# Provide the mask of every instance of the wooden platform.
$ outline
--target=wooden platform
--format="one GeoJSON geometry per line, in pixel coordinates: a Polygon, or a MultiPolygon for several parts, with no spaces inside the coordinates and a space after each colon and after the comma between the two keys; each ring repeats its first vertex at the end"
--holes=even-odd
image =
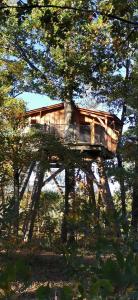
{"type": "Polygon", "coordinates": [[[101,156],[106,159],[108,159],[113,158],[113,154],[107,149],[102,145],[96,145],[98,144],[93,145],[84,143],[79,143],[75,144],[70,144],[66,145],[66,144],[64,145],[70,147],[71,150],[73,150],[81,152],[84,157],[87,156],[87,158],[91,158],[89,159],[95,158],[99,156],[101,156]]]}
{"type": "MultiPolygon", "coordinates": [[[[84,143],[78,144],[71,144],[67,143],[69,144],[65,144],[63,145],[72,151],[79,154],[84,160],[89,161],[95,160],[99,157],[101,157],[105,160],[108,159],[112,159],[113,157],[113,153],[109,152],[104,146],[100,145],[82,144],[84,143]]],[[[52,169],[53,168],[59,168],[63,163],[63,161],[57,156],[51,156],[50,161],[52,169]]],[[[64,154],[63,155],[64,157],[64,154]]]]}

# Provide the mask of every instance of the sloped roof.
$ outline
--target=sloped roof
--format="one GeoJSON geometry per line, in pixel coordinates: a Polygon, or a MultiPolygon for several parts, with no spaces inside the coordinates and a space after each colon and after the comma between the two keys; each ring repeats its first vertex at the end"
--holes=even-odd
{"type": "Polygon", "coordinates": [[[64,103],[58,103],[60,104],[56,104],[48,106],[42,107],[27,111],[27,113],[25,114],[30,115],[34,113],[45,111],[56,110],[60,109],[64,109],[64,103]]]}
{"type": "MultiPolygon", "coordinates": [[[[96,110],[89,109],[81,107],[77,107],[76,105],[76,110],[77,108],[80,112],[87,114],[89,116],[95,115],[96,116],[106,116],[112,118],[117,122],[120,124],[122,124],[122,122],[116,115],[112,114],[111,114],[108,112],[96,110]]],[[[64,103],[58,103],[60,104],[56,104],[48,106],[42,107],[35,109],[27,111],[26,114],[27,116],[43,112],[47,112],[59,110],[64,109],[64,103]]]]}

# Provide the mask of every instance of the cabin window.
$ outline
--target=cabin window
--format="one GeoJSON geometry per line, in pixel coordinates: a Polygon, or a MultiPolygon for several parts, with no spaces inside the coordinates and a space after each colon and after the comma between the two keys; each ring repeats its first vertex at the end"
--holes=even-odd
{"type": "Polygon", "coordinates": [[[97,124],[96,123],[95,130],[95,144],[100,144],[105,145],[105,129],[101,126],[97,124]]]}
{"type": "Polygon", "coordinates": [[[38,123],[36,121],[36,119],[31,119],[31,125],[38,123]]]}
{"type": "Polygon", "coordinates": [[[90,124],[88,123],[89,124],[84,123],[86,124],[80,124],[80,141],[86,143],[91,143],[91,133],[90,124]]]}

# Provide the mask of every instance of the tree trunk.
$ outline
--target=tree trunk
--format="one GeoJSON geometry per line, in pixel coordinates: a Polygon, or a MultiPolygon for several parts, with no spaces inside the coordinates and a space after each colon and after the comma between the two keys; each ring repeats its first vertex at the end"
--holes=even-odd
{"type": "Polygon", "coordinates": [[[2,205],[4,206],[5,202],[5,195],[4,190],[4,186],[3,182],[1,182],[0,187],[0,196],[2,205]]]}
{"type": "MultiPolygon", "coordinates": [[[[95,225],[97,225],[99,221],[99,210],[96,203],[95,194],[93,182],[94,181],[90,180],[90,177],[86,174],[87,183],[87,187],[89,195],[89,202],[90,206],[92,209],[94,215],[94,219],[95,225]]],[[[87,167],[87,169],[90,175],[91,175],[92,171],[91,168],[91,164],[88,164],[87,167]]]]}
{"type": "MultiPolygon", "coordinates": [[[[120,176],[119,180],[120,188],[120,192],[122,208],[122,217],[123,217],[125,221],[126,219],[126,199],[125,184],[123,176],[123,174],[120,176]]],[[[118,167],[121,172],[122,173],[123,173],[123,169],[122,157],[120,153],[121,145],[122,147],[121,140],[122,132],[123,128],[121,128],[119,135],[118,145],[117,150],[117,155],[118,167]]],[[[123,104],[121,120],[124,125],[126,114],[126,107],[125,100],[123,104]]],[[[128,67],[126,70],[126,79],[128,76],[128,67]]]]}
{"type": "Polygon", "coordinates": [[[70,234],[70,238],[69,236],[70,241],[73,240],[74,240],[74,232],[72,224],[71,225],[68,219],[69,217],[69,213],[71,210],[72,207],[72,211],[73,213],[74,197],[74,189],[75,183],[74,174],[74,170],[72,167],[68,169],[66,167],[65,172],[65,200],[64,213],[62,227],[61,235],[61,239],[63,243],[66,243],[68,239],[68,235],[70,234]]]}
{"type": "Polygon", "coordinates": [[[64,107],[65,121],[65,141],[72,143],[71,142],[73,141],[75,132],[74,123],[73,116],[74,118],[74,111],[75,107],[74,102],[70,99],[66,99],[64,103],[64,107]]]}
{"type": "Polygon", "coordinates": [[[43,186],[43,182],[45,171],[42,160],[38,165],[35,179],[32,194],[31,201],[31,207],[30,211],[28,224],[25,226],[27,227],[25,231],[24,238],[25,241],[31,241],[32,239],[34,227],[35,222],[37,214],[39,207],[40,198],[41,190],[43,186]]]}
{"type": "MultiPolygon", "coordinates": [[[[89,195],[89,203],[90,205],[94,210],[96,213],[96,202],[94,188],[92,180],[91,181],[89,177],[86,173],[87,185],[87,187],[89,195]]],[[[91,164],[88,165],[87,163],[87,169],[90,174],[91,174],[91,164]]]]}
{"type": "Polygon", "coordinates": [[[120,171],[121,174],[119,176],[120,192],[121,200],[122,212],[122,216],[125,221],[126,219],[126,197],[125,184],[123,174],[123,169],[122,158],[120,154],[118,153],[117,155],[118,167],[120,171]]]}
{"type": "Polygon", "coordinates": [[[15,167],[14,170],[14,214],[13,212],[14,218],[13,223],[14,229],[13,228],[14,232],[14,233],[17,239],[18,235],[19,227],[19,171],[18,167],[15,167]]]}
{"type": "Polygon", "coordinates": [[[116,232],[117,236],[120,236],[120,228],[116,218],[116,212],[114,204],[111,193],[107,177],[105,170],[104,162],[102,158],[99,157],[97,160],[99,176],[100,178],[100,185],[101,185],[99,190],[101,197],[102,201],[104,204],[106,208],[107,214],[107,218],[109,221],[109,227],[112,223],[114,231],[116,232]]]}
{"type": "Polygon", "coordinates": [[[111,193],[107,177],[105,170],[104,162],[102,158],[100,156],[97,160],[98,167],[98,171],[100,179],[100,191],[101,197],[103,201],[104,205],[105,204],[107,211],[112,212],[116,211],[115,210],[115,209],[111,193]]]}
{"type": "Polygon", "coordinates": [[[134,231],[134,232],[138,232],[138,147],[136,147],[136,153],[135,168],[134,177],[133,186],[133,190],[132,207],[132,222],[131,220],[132,227],[134,231]]]}
{"type": "Polygon", "coordinates": [[[20,193],[19,197],[20,201],[21,201],[23,197],[28,184],[30,178],[34,168],[35,164],[34,160],[31,164],[27,174],[23,183],[23,185],[20,191],[20,193]]]}

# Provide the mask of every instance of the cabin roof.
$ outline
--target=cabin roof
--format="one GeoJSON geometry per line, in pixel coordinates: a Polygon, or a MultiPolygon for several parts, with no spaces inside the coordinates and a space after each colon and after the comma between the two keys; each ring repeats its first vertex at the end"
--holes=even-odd
{"type": "Polygon", "coordinates": [[[59,109],[64,109],[64,103],[58,103],[60,104],[56,104],[48,106],[42,107],[27,111],[26,115],[27,113],[27,115],[31,115],[31,114],[44,111],[48,111],[53,110],[54,111],[55,109],[55,111],[59,109]]]}
{"type": "MultiPolygon", "coordinates": [[[[122,122],[116,115],[103,111],[89,109],[81,107],[77,107],[76,105],[76,107],[79,111],[88,115],[105,116],[112,118],[121,125],[122,123],[122,122]]],[[[56,104],[48,106],[42,107],[27,111],[26,115],[29,115],[27,116],[34,114],[44,112],[55,111],[57,110],[64,109],[64,103],[58,103],[60,104],[56,104]]]]}

